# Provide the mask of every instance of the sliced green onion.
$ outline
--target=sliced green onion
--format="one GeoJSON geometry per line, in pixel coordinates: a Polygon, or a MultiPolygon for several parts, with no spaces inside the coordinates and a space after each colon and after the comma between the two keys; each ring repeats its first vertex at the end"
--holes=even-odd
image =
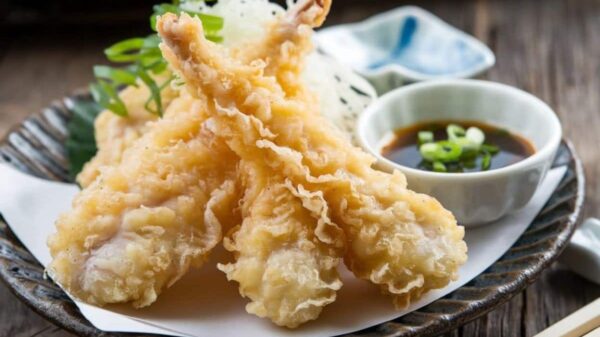
{"type": "Polygon", "coordinates": [[[456,124],[448,124],[446,128],[448,140],[434,141],[434,133],[431,129],[418,132],[417,136],[419,147],[419,151],[423,159],[419,165],[420,169],[431,170],[438,172],[463,172],[467,170],[475,169],[479,163],[482,171],[490,169],[493,156],[500,152],[500,149],[496,146],[484,143],[486,138],[485,134],[480,128],[474,127],[470,127],[466,129],[456,124]],[[481,162],[477,161],[481,158],[481,162]]]}
{"type": "Polygon", "coordinates": [[[488,170],[491,166],[491,161],[492,157],[489,153],[485,153],[483,156],[481,164],[481,169],[484,170],[488,170]]]}
{"type": "Polygon", "coordinates": [[[433,162],[437,161],[446,162],[458,161],[462,153],[462,148],[456,144],[452,142],[448,141],[440,141],[435,143],[426,143],[420,146],[419,150],[422,156],[426,161],[433,162]]]}
{"type": "Polygon", "coordinates": [[[139,51],[144,44],[145,40],[144,38],[132,38],[117,43],[104,50],[104,52],[108,59],[113,62],[131,62],[137,60],[139,57],[139,51]]]}
{"type": "Polygon", "coordinates": [[[475,145],[480,146],[484,143],[485,139],[485,135],[484,132],[480,129],[476,127],[469,127],[465,135],[467,139],[468,139],[475,144],[475,145]]]}
{"type": "Polygon", "coordinates": [[[434,142],[434,136],[433,132],[429,131],[421,131],[419,132],[418,133],[418,140],[419,144],[431,143],[434,142]]]}
{"type": "Polygon", "coordinates": [[[475,156],[479,151],[480,147],[469,139],[465,137],[460,137],[455,139],[452,142],[456,144],[461,147],[463,151],[463,155],[467,155],[468,156],[473,154],[474,152],[475,156]]]}
{"type": "Polygon", "coordinates": [[[190,14],[194,14],[198,16],[202,22],[204,29],[207,30],[219,31],[219,30],[223,29],[224,25],[224,19],[221,17],[207,14],[199,13],[195,13],[187,12],[190,14]]]}
{"type": "Polygon", "coordinates": [[[151,95],[148,99],[145,104],[145,109],[155,115],[162,116],[163,112],[161,94],[160,96],[161,89],[156,82],[146,71],[144,68],[139,68],[137,75],[151,91],[151,95]],[[154,104],[152,107],[152,102],[154,104]]]}
{"type": "Polygon", "coordinates": [[[202,13],[183,9],[180,6],[172,4],[158,4],[153,7],[154,12],[150,19],[150,24],[152,29],[156,32],[156,23],[157,17],[166,13],[172,13],[179,14],[184,12],[190,15],[190,16],[197,17],[201,20],[204,31],[217,31],[221,30],[224,26],[224,21],[222,17],[202,13]]]}
{"type": "Polygon", "coordinates": [[[481,146],[481,150],[488,153],[492,155],[498,154],[500,150],[498,146],[488,144],[484,144],[481,146]]]}
{"type": "Polygon", "coordinates": [[[206,39],[212,42],[217,43],[222,43],[224,39],[222,36],[210,35],[206,35],[206,39]]]}
{"type": "Polygon", "coordinates": [[[463,166],[466,168],[470,169],[474,169],[476,167],[476,163],[475,158],[474,158],[467,160],[463,161],[463,166]]]}
{"type": "Polygon", "coordinates": [[[427,161],[432,162],[436,161],[439,150],[439,145],[436,143],[426,143],[422,145],[421,145],[419,149],[421,156],[427,161]]]}
{"type": "Polygon", "coordinates": [[[93,66],[94,75],[98,78],[104,79],[112,81],[115,85],[136,85],[137,76],[129,71],[115,68],[107,66],[93,66]]]}
{"type": "MultiPolygon", "coordinates": [[[[96,66],[93,72],[98,81],[90,86],[94,99],[102,108],[110,110],[119,115],[123,116],[127,115],[126,107],[118,95],[119,89],[125,85],[137,85],[142,81],[150,90],[150,96],[146,102],[145,107],[149,112],[161,116],[163,112],[162,102],[160,92],[170,83],[171,79],[162,84],[156,83],[151,74],[157,75],[167,70],[168,65],[159,48],[161,40],[157,34],[153,34],[144,38],[132,38],[114,44],[105,50],[105,54],[110,61],[118,63],[132,63],[118,68],[107,66],[96,66]]],[[[154,12],[150,19],[152,27],[156,31],[156,17],[169,12],[177,14],[184,12],[199,18],[202,22],[206,38],[214,42],[221,42],[224,38],[219,34],[224,26],[224,21],[221,17],[188,10],[182,7],[180,1],[174,0],[173,3],[160,4],[153,7],[154,12]]]]}
{"type": "Polygon", "coordinates": [[[449,140],[453,140],[460,137],[464,137],[466,133],[464,128],[458,125],[454,124],[449,124],[446,129],[447,135],[448,133],[448,138],[449,140]]]}
{"type": "Polygon", "coordinates": [[[460,157],[462,153],[462,148],[454,142],[448,141],[441,141],[437,143],[439,147],[438,146],[438,151],[436,155],[436,160],[444,162],[448,162],[457,161],[460,157]]]}
{"type": "Polygon", "coordinates": [[[127,111],[126,107],[124,103],[119,96],[116,88],[106,81],[101,79],[96,83],[92,83],[90,86],[90,91],[95,101],[99,103],[103,107],[107,108],[116,114],[120,116],[127,116],[127,111]]]}
{"type": "Polygon", "coordinates": [[[436,172],[447,172],[447,169],[444,163],[438,161],[434,161],[436,162],[433,162],[433,170],[436,172]]]}

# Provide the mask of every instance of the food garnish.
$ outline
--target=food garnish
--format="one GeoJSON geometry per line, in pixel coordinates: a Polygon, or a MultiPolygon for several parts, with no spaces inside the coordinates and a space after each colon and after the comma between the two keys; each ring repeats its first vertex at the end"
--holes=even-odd
{"type": "Polygon", "coordinates": [[[446,128],[447,139],[435,141],[433,132],[429,131],[422,131],[418,132],[419,151],[424,162],[422,166],[427,169],[437,172],[449,172],[447,165],[452,164],[458,172],[465,168],[473,168],[477,159],[482,157],[480,169],[483,171],[490,169],[492,157],[496,155],[500,150],[497,146],[484,143],[486,138],[484,133],[480,128],[473,126],[465,130],[462,126],[455,124],[449,124],[446,128]]]}
{"type": "MultiPolygon", "coordinates": [[[[185,80],[185,86],[174,91],[163,118],[149,121],[139,117],[143,100],[137,95],[121,95],[124,104],[137,107],[126,119],[109,114],[97,118],[96,127],[107,127],[105,135],[126,138],[139,130],[122,126],[124,119],[145,125],[140,137],[132,136],[125,152],[113,152],[121,157],[98,169],[97,176],[75,197],[70,210],[62,214],[56,222],[57,231],[47,241],[53,258],[47,273],[74,296],[92,304],[129,303],[138,308],[153,304],[164,290],[182,278],[190,268],[210,263],[209,254],[221,241],[232,257],[218,266],[229,281],[238,282],[240,294],[249,300],[246,311],[292,329],[318,317],[325,306],[335,301],[342,282],[338,267],[343,262],[355,276],[379,286],[398,306],[404,308],[430,290],[441,288],[458,278],[459,267],[467,260],[464,232],[452,214],[434,198],[408,190],[405,176],[401,172],[387,173],[373,169],[373,157],[356,147],[324,116],[301,77],[307,56],[312,52],[312,28],[321,26],[330,8],[331,0],[302,0],[269,25],[264,37],[232,52],[207,41],[201,20],[186,13],[165,13],[156,23],[162,40],[160,47],[171,68],[185,80]]],[[[136,93],[130,86],[123,91],[136,93]]]]}
{"type": "MultiPolygon", "coordinates": [[[[149,89],[145,103],[144,108],[148,113],[159,116],[163,115],[165,107],[161,93],[176,77],[169,73],[166,63],[158,47],[160,40],[158,34],[154,33],[146,37],[129,38],[114,44],[104,50],[107,60],[119,66],[99,65],[94,66],[93,70],[96,80],[90,84],[90,92],[93,98],[93,102],[82,100],[74,100],[72,109],[74,116],[69,120],[68,127],[67,152],[69,160],[69,175],[73,180],[82,171],[84,164],[94,157],[97,151],[97,145],[94,138],[94,120],[102,110],[108,110],[119,116],[125,117],[130,113],[123,99],[119,94],[122,88],[129,86],[145,86],[149,89]],[[168,76],[158,76],[168,72],[168,76]]],[[[173,0],[173,2],[154,5],[150,21],[151,30],[156,31],[156,18],[160,15],[167,13],[184,13],[201,18],[206,38],[214,42],[221,42],[223,37],[219,34],[224,25],[224,19],[218,16],[202,13],[195,10],[193,5],[205,1],[199,0],[181,1],[173,0]]]]}
{"type": "MultiPolygon", "coordinates": [[[[94,99],[100,106],[113,112],[118,115],[127,116],[127,108],[118,94],[120,88],[127,85],[137,86],[142,83],[150,89],[150,95],[145,107],[148,112],[161,116],[163,112],[163,105],[161,101],[160,91],[172,81],[173,77],[161,83],[157,83],[152,76],[167,71],[167,64],[158,47],[160,40],[156,33],[144,37],[131,38],[119,42],[105,49],[104,53],[110,62],[124,64],[119,67],[100,65],[94,67],[94,74],[97,81],[89,86],[94,99]]],[[[155,5],[150,20],[150,25],[153,31],[156,31],[156,18],[166,13],[186,13],[194,17],[199,17],[202,22],[206,38],[214,42],[221,42],[222,38],[218,33],[223,27],[224,23],[221,17],[193,11],[182,6],[186,1],[175,0],[170,4],[166,3],[155,5]]]]}

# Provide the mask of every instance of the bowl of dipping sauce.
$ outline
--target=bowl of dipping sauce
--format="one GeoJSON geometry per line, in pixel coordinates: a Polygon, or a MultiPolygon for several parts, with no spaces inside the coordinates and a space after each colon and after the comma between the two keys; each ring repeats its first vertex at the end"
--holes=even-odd
{"type": "Polygon", "coordinates": [[[559,119],[549,106],[529,93],[503,84],[476,80],[437,80],[410,85],[391,91],[369,107],[359,119],[357,127],[357,138],[362,147],[378,158],[377,167],[385,171],[399,170],[406,175],[409,189],[432,195],[454,214],[461,225],[476,226],[492,222],[512,211],[520,209],[528,203],[551,166],[562,137],[562,129],[559,119]]]}

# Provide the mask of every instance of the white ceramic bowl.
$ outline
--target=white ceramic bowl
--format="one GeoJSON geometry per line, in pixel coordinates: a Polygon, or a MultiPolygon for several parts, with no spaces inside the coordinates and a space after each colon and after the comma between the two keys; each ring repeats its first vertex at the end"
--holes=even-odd
{"type": "Polygon", "coordinates": [[[394,90],[383,96],[366,110],[360,118],[357,127],[357,137],[360,144],[378,159],[378,168],[387,171],[397,169],[406,174],[410,189],[434,196],[447,208],[453,212],[460,224],[467,226],[481,225],[498,219],[509,212],[524,207],[531,198],[550,167],[562,138],[561,124],[551,108],[533,95],[507,85],[477,80],[439,80],[410,85],[394,90]],[[436,173],[406,167],[388,160],[381,155],[381,149],[391,138],[393,132],[399,128],[421,122],[438,120],[479,121],[503,128],[520,135],[532,142],[536,149],[536,153],[522,161],[500,169],[473,173],[436,173]]]}

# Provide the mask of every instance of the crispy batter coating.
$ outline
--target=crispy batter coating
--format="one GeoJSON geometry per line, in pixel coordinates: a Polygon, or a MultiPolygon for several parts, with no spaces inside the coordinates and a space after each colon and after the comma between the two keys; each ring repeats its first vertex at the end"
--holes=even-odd
{"type": "MultiPolygon", "coordinates": [[[[309,192],[300,185],[295,185],[280,174],[266,166],[261,157],[246,156],[241,160],[242,184],[246,189],[242,205],[243,224],[232,231],[230,238],[225,238],[225,247],[235,254],[235,262],[218,267],[227,274],[228,279],[239,282],[240,293],[252,301],[246,306],[247,311],[260,317],[270,318],[275,324],[292,328],[318,317],[323,308],[335,300],[337,291],[342,285],[337,269],[344,252],[344,235],[340,228],[332,222],[328,215],[328,207],[321,192],[309,192]]],[[[242,53],[242,62],[251,59],[257,59],[259,55],[271,55],[265,65],[265,76],[273,76],[287,96],[310,102],[316,106],[317,100],[300,82],[305,56],[312,50],[310,26],[320,25],[329,7],[313,1],[302,1],[290,10],[287,15],[269,28],[267,37],[257,49],[259,54],[242,53]]]]}
{"type": "Polygon", "coordinates": [[[320,192],[312,193],[282,177],[260,163],[243,161],[241,171],[244,175],[243,185],[247,187],[243,202],[242,211],[243,221],[241,225],[233,230],[230,237],[225,239],[225,247],[235,255],[235,262],[218,266],[227,276],[228,280],[237,281],[240,285],[240,293],[252,300],[246,307],[247,311],[260,317],[270,318],[275,324],[292,328],[318,317],[324,306],[335,301],[337,291],[343,286],[337,270],[343,255],[343,231],[328,218],[328,206],[320,192]]]}
{"type": "Polygon", "coordinates": [[[225,147],[215,143],[203,133],[201,126],[205,118],[206,104],[199,100],[177,100],[170,105],[176,112],[158,121],[129,149],[121,162],[117,165],[104,168],[96,180],[76,196],[71,210],[61,215],[56,224],[57,232],[49,238],[48,243],[53,259],[48,268],[49,274],[72,294],[89,303],[101,305],[108,303],[131,302],[138,308],[153,303],[161,291],[175,282],[192,266],[201,266],[209,252],[222,238],[221,225],[239,221],[234,212],[239,193],[236,188],[236,171],[237,157],[225,147]]]}
{"type": "MultiPolygon", "coordinates": [[[[105,146],[113,152],[100,155],[81,178],[88,186],[74,200],[73,209],[56,220],[57,232],[48,241],[53,260],[47,271],[73,295],[93,304],[132,302],[137,308],[152,304],[163,289],[177,281],[192,266],[200,266],[212,248],[220,241],[223,228],[233,228],[223,244],[234,256],[234,262],[218,265],[228,278],[239,283],[241,294],[251,300],[246,311],[291,328],[318,317],[324,306],[334,301],[341,284],[337,269],[342,258],[356,276],[371,281],[392,296],[397,306],[406,306],[428,290],[442,287],[457,277],[457,268],[467,260],[463,228],[458,226],[453,216],[433,198],[408,190],[404,176],[398,172],[389,174],[371,169],[375,159],[352,145],[331,123],[319,114],[315,97],[299,80],[306,54],[310,51],[310,30],[324,22],[331,0],[303,0],[272,26],[254,54],[228,50],[205,40],[200,21],[186,14],[167,14],[159,18],[157,27],[164,42],[160,47],[173,68],[184,78],[189,92],[174,93],[164,118],[149,123],[141,115],[122,123],[108,119],[98,122],[109,130],[102,137],[122,138],[121,142],[105,146]]],[[[135,107],[134,96],[125,101],[135,107]]]]}
{"type": "MultiPolygon", "coordinates": [[[[219,238],[222,218],[229,224],[236,222],[237,214],[230,215],[242,191],[237,188],[241,183],[245,189],[242,209],[246,217],[227,243],[227,248],[236,253],[236,263],[221,266],[230,279],[239,281],[241,293],[253,300],[247,307],[249,312],[272,319],[276,324],[293,327],[317,317],[324,306],[335,300],[336,292],[341,286],[337,269],[343,255],[343,232],[328,218],[327,206],[320,193],[312,193],[272,172],[261,163],[243,162],[239,165],[249,168],[243,177],[269,177],[268,183],[260,184],[258,179],[234,179],[237,159],[228,148],[221,147],[201,130],[206,102],[201,99],[193,101],[186,91],[171,99],[164,118],[153,122],[150,115],[141,110],[140,95],[144,95],[143,89],[129,88],[122,95],[131,112],[129,119],[123,119],[104,113],[99,119],[101,152],[82,174],[80,182],[88,187],[75,200],[73,210],[57,220],[57,233],[48,241],[54,260],[49,270],[53,277],[72,293],[88,302],[98,304],[133,301],[135,307],[150,305],[164,287],[172,284],[186,272],[190,264],[199,265],[219,238]],[[267,240],[263,251],[243,243],[267,240]],[[167,200],[168,206],[150,204],[159,196],[167,200]],[[164,165],[168,166],[168,180],[160,180],[165,174],[164,165]],[[176,191],[168,188],[173,182],[179,182],[176,191]],[[184,210],[178,205],[181,199],[187,200],[184,210]],[[284,203],[276,207],[273,198],[284,203]],[[177,162],[181,156],[188,165],[177,162]],[[149,189],[148,182],[159,185],[149,189]],[[201,185],[194,187],[194,178],[201,185]],[[304,269],[311,273],[296,273],[304,269]],[[216,158],[219,163],[209,163],[216,158]],[[268,240],[265,233],[272,233],[268,240]],[[112,143],[109,134],[116,139],[112,143]]],[[[291,73],[302,69],[299,65],[310,50],[309,35],[303,32],[300,38],[286,27],[285,35],[277,39],[270,38],[260,49],[275,56],[267,58],[270,75],[279,80],[279,72],[286,73],[288,89],[301,78],[291,73]],[[289,62],[274,62],[281,58],[290,58],[289,62]],[[304,45],[296,49],[296,43],[304,45]]],[[[283,31],[272,29],[274,35],[283,31]]]]}
{"type": "MultiPolygon", "coordinates": [[[[344,235],[340,228],[329,219],[327,205],[320,192],[309,192],[300,185],[294,185],[280,174],[266,166],[261,158],[247,157],[240,162],[241,185],[244,190],[242,205],[243,222],[231,232],[225,243],[226,248],[234,253],[235,262],[218,266],[227,274],[228,279],[237,281],[240,285],[240,293],[252,301],[246,307],[248,312],[271,319],[276,324],[292,328],[318,317],[324,306],[335,301],[337,291],[342,286],[337,269],[344,253],[344,235]]],[[[307,92],[299,83],[304,56],[311,51],[309,28],[300,29],[296,26],[292,27],[286,18],[280,25],[286,29],[278,29],[278,25],[272,26],[266,39],[257,50],[273,55],[265,65],[277,88],[291,89],[295,87],[300,90],[288,90],[289,96],[300,96],[307,92]]],[[[302,9],[315,12],[311,5],[302,9]]],[[[206,129],[211,130],[209,122],[206,129]]],[[[304,13],[295,11],[296,15],[304,13]]],[[[256,53],[251,59],[257,58],[256,53]]]]}
{"type": "MultiPolygon", "coordinates": [[[[312,49],[311,39],[312,35],[312,27],[317,27],[322,24],[330,6],[330,0],[323,6],[317,6],[315,1],[303,1],[289,10],[286,15],[273,21],[268,28],[265,37],[256,43],[249,43],[231,48],[232,54],[248,63],[257,62],[265,62],[265,75],[274,76],[290,96],[301,95],[307,100],[311,100],[314,104],[318,104],[317,98],[307,91],[301,83],[301,72],[305,57],[312,49]]],[[[129,86],[119,93],[129,112],[128,116],[119,116],[108,110],[102,111],[95,122],[95,137],[98,150],[96,155],[87,163],[77,177],[77,181],[82,188],[90,185],[96,178],[103,167],[117,164],[122,160],[124,152],[152,126],[152,122],[157,120],[158,116],[149,113],[145,107],[146,101],[150,94],[148,87],[141,83],[137,87],[129,86]]],[[[186,92],[167,85],[161,92],[161,98],[165,108],[165,115],[171,114],[170,103],[175,99],[190,99],[186,92]]],[[[154,76],[158,84],[168,80],[172,73],[168,71],[154,76]]]]}
{"type": "Polygon", "coordinates": [[[234,50],[234,57],[245,63],[249,64],[257,59],[265,62],[264,72],[265,76],[274,76],[288,97],[301,97],[305,102],[309,99],[316,104],[316,98],[305,86],[301,77],[307,55],[313,50],[312,39],[313,28],[321,27],[331,7],[331,0],[301,0],[288,10],[284,16],[275,21],[268,27],[266,37],[256,45],[245,46],[239,50],[234,50]]]}
{"type": "Polygon", "coordinates": [[[388,174],[371,169],[374,158],[349,143],[326,119],[310,110],[313,106],[304,104],[299,100],[285,99],[285,93],[272,78],[264,76],[260,64],[246,65],[232,58],[218,46],[204,39],[200,22],[184,14],[179,17],[168,14],[159,19],[158,30],[164,42],[161,46],[164,55],[174,68],[180,72],[192,94],[208,101],[210,130],[243,159],[260,158],[273,170],[282,174],[296,186],[301,184],[309,193],[321,191],[329,207],[331,219],[345,230],[349,245],[345,258],[346,263],[356,276],[373,282],[392,295],[397,306],[405,306],[428,290],[442,287],[457,278],[458,267],[466,261],[467,246],[463,240],[464,229],[456,224],[456,219],[433,198],[407,190],[404,176],[398,172],[388,174]]]}

